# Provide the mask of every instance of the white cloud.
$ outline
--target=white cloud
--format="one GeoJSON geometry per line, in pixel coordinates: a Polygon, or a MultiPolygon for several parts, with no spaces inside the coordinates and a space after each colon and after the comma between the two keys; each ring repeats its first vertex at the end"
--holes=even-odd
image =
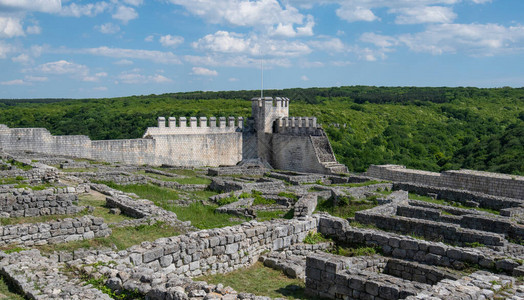
{"type": "Polygon", "coordinates": [[[192,73],[190,73],[194,75],[211,76],[217,76],[218,74],[218,72],[214,70],[206,69],[208,68],[198,67],[193,67],[192,69],[192,73]]]}
{"type": "Polygon", "coordinates": [[[33,26],[29,26],[26,28],[26,32],[29,34],[40,34],[41,32],[41,27],[40,27],[37,25],[31,25],[33,26]]]}
{"type": "Polygon", "coordinates": [[[27,85],[28,83],[21,79],[15,79],[17,80],[13,80],[0,82],[1,85],[6,85],[10,86],[17,85],[27,85]]]}
{"type": "Polygon", "coordinates": [[[95,3],[91,3],[83,5],[79,5],[75,3],[71,3],[70,5],[62,7],[62,9],[60,12],[61,15],[66,16],[78,17],[85,16],[93,17],[108,10],[112,7],[106,2],[97,2],[95,3]]]}
{"type": "Polygon", "coordinates": [[[23,36],[26,34],[25,33],[22,26],[22,21],[20,18],[11,16],[0,16],[0,38],[9,38],[17,36],[23,36]]]}
{"type": "Polygon", "coordinates": [[[346,51],[346,46],[339,38],[323,37],[322,38],[317,40],[311,41],[308,42],[309,45],[315,48],[329,53],[338,52],[342,52],[346,51]]]}
{"type": "MultiPolygon", "coordinates": [[[[118,58],[122,59],[136,59],[149,60],[158,63],[179,64],[181,63],[178,57],[171,52],[165,52],[150,50],[125,49],[119,48],[110,48],[103,46],[105,47],[92,48],[84,49],[79,52],[95,55],[118,58]]],[[[126,60],[125,63],[129,62],[126,60]]]]}
{"type": "Polygon", "coordinates": [[[44,82],[48,81],[48,77],[42,76],[33,76],[27,75],[29,76],[25,76],[25,80],[27,81],[34,82],[44,82]]]}
{"type": "Polygon", "coordinates": [[[123,72],[117,76],[118,82],[116,83],[133,84],[158,83],[167,83],[172,82],[172,80],[162,75],[158,74],[151,75],[147,76],[140,73],[141,69],[134,69],[132,70],[123,72]]]}
{"type": "Polygon", "coordinates": [[[50,13],[59,11],[61,7],[61,0],[0,0],[0,11],[36,11],[50,13]]]}
{"type": "Polygon", "coordinates": [[[335,11],[338,17],[349,22],[361,21],[365,21],[372,22],[370,21],[381,20],[368,8],[359,6],[355,7],[351,3],[346,4],[342,4],[340,8],[335,11]]]}
{"type": "Polygon", "coordinates": [[[132,65],[133,63],[133,61],[125,59],[124,59],[114,62],[114,64],[119,65],[132,65]]]}
{"type": "Polygon", "coordinates": [[[305,75],[303,75],[303,77],[302,75],[300,79],[303,81],[309,81],[309,78],[305,75]]]}
{"type": "Polygon", "coordinates": [[[98,72],[100,73],[96,73],[95,76],[98,77],[106,77],[109,75],[105,72],[98,72]]]}
{"type": "Polygon", "coordinates": [[[201,50],[221,53],[240,54],[245,54],[253,56],[297,56],[307,54],[311,52],[311,50],[308,45],[298,41],[264,40],[259,41],[259,37],[255,36],[246,37],[242,34],[226,32],[227,31],[219,31],[215,33],[207,35],[192,44],[194,48],[201,50]]]}
{"type": "Polygon", "coordinates": [[[118,25],[111,23],[107,23],[97,26],[94,28],[104,34],[114,34],[120,31],[120,27],[118,25]]]}
{"type": "Polygon", "coordinates": [[[123,24],[127,24],[130,20],[136,19],[138,17],[138,13],[136,12],[134,8],[126,6],[119,6],[117,10],[112,16],[115,19],[120,20],[123,24]]]}
{"type": "Polygon", "coordinates": [[[154,40],[154,36],[153,35],[149,35],[143,40],[147,42],[152,42],[154,40]]]}
{"type": "Polygon", "coordinates": [[[309,62],[311,61],[300,62],[300,67],[309,68],[315,68],[324,67],[325,65],[325,63],[318,61],[309,62]]]}
{"type": "Polygon", "coordinates": [[[172,82],[172,80],[164,76],[159,74],[155,74],[155,75],[149,77],[149,80],[156,83],[167,83],[172,82]]]}
{"type": "Polygon", "coordinates": [[[391,47],[397,44],[397,42],[395,38],[389,36],[381,35],[369,32],[368,32],[361,35],[360,40],[364,42],[371,43],[378,47],[385,48],[391,47]]]}
{"type": "Polygon", "coordinates": [[[68,74],[81,76],[85,76],[89,73],[89,69],[87,66],[66,61],[67,60],[61,60],[59,61],[51,62],[43,64],[37,67],[36,71],[47,74],[52,74],[59,75],[68,74]]]}
{"type": "Polygon", "coordinates": [[[260,68],[263,61],[264,68],[270,68],[274,66],[285,67],[292,67],[291,61],[287,58],[265,58],[263,59],[250,57],[246,55],[238,55],[216,54],[217,53],[204,56],[185,55],[184,58],[186,61],[194,65],[203,65],[217,67],[219,66],[234,67],[236,68],[241,67],[260,68]]]}
{"type": "Polygon", "coordinates": [[[450,7],[436,6],[419,6],[415,7],[403,8],[397,9],[393,9],[389,11],[392,13],[396,13],[401,14],[395,18],[395,23],[400,24],[407,24],[430,23],[451,23],[457,16],[450,7]]]}
{"type": "Polygon", "coordinates": [[[143,0],[124,0],[124,3],[135,6],[138,6],[143,4],[143,0]]]}
{"type": "Polygon", "coordinates": [[[240,80],[237,78],[232,77],[227,80],[230,82],[237,82],[240,80]]]}
{"type": "Polygon", "coordinates": [[[161,44],[165,47],[175,47],[183,43],[184,42],[184,38],[180,36],[164,35],[166,36],[161,36],[159,40],[161,44]]]}
{"type": "Polygon", "coordinates": [[[243,0],[169,0],[171,3],[183,6],[191,13],[200,17],[210,23],[259,28],[265,30],[274,35],[290,36],[305,35],[312,35],[312,29],[314,25],[313,17],[309,16],[305,17],[294,7],[290,5],[282,6],[278,0],[261,0],[257,1],[243,0]]]}
{"type": "Polygon", "coordinates": [[[108,89],[107,87],[103,86],[99,86],[97,87],[93,87],[93,90],[96,91],[107,91],[108,89]]]}
{"type": "Polygon", "coordinates": [[[27,64],[33,61],[31,57],[28,55],[24,53],[21,54],[15,57],[13,57],[10,59],[14,62],[25,64],[27,64]]]}
{"type": "Polygon", "coordinates": [[[428,52],[434,54],[464,52],[471,55],[492,55],[498,53],[517,51],[521,50],[524,46],[524,26],[520,25],[507,27],[496,24],[441,24],[429,26],[426,31],[414,34],[405,34],[397,37],[398,41],[404,44],[413,51],[418,52],[428,52]]]}

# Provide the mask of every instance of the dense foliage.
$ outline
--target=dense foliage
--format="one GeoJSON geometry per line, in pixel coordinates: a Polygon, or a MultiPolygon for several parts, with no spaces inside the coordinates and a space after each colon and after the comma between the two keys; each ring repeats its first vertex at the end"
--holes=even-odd
{"type": "MultiPolygon", "coordinates": [[[[316,116],[328,134],[338,159],[353,171],[363,171],[371,164],[395,163],[414,168],[436,171],[463,168],[518,174],[524,175],[524,88],[499,88],[495,89],[463,88],[374,87],[362,86],[275,90],[264,91],[266,96],[283,96],[291,99],[290,114],[294,116],[316,116]]],[[[55,135],[84,134],[94,139],[140,138],[148,126],[155,126],[157,116],[177,116],[250,116],[250,102],[246,100],[259,95],[257,91],[225,91],[221,92],[193,92],[105,99],[64,99],[0,100],[0,122],[11,127],[45,127],[55,135]]]]}

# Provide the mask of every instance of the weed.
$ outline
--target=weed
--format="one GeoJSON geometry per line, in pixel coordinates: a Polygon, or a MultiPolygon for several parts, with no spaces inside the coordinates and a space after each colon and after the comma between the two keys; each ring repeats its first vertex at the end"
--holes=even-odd
{"type": "Polygon", "coordinates": [[[298,196],[296,194],[289,192],[282,192],[278,193],[278,196],[287,198],[291,199],[295,201],[298,201],[298,196]]]}
{"type": "Polygon", "coordinates": [[[306,236],[303,241],[303,243],[308,244],[316,244],[326,242],[330,240],[326,238],[319,232],[310,231],[306,236]]]}

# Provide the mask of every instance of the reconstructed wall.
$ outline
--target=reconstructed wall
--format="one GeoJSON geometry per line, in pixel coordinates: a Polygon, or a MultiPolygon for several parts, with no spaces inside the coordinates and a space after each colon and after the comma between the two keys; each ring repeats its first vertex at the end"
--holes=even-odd
{"type": "Polygon", "coordinates": [[[508,197],[520,199],[524,199],[524,177],[520,176],[468,170],[450,171],[439,173],[408,169],[404,166],[394,165],[371,165],[365,175],[373,177],[402,182],[409,182],[433,186],[474,191],[492,195],[508,197]]]}
{"type": "Polygon", "coordinates": [[[91,216],[85,216],[73,219],[69,218],[63,220],[44,223],[40,223],[30,224],[31,223],[12,225],[0,226],[0,246],[12,244],[19,244],[25,246],[34,246],[67,242],[86,239],[91,239],[97,237],[104,237],[111,234],[111,229],[108,228],[107,224],[103,223],[104,219],[91,216]]]}
{"type": "Polygon", "coordinates": [[[183,128],[149,128],[146,134],[146,138],[138,139],[112,140],[92,141],[86,136],[52,136],[47,129],[39,128],[16,128],[12,129],[5,126],[0,126],[0,145],[5,151],[20,150],[39,153],[69,156],[112,162],[141,165],[146,164],[150,165],[205,166],[234,165],[242,160],[242,134],[239,130],[240,126],[235,126],[233,121],[232,126],[216,127],[205,126],[201,127],[191,126],[183,128]]]}
{"type": "Polygon", "coordinates": [[[0,217],[30,217],[44,215],[74,214],[79,211],[79,207],[73,205],[73,201],[77,200],[76,194],[54,194],[53,189],[38,191],[25,190],[21,191],[17,190],[11,190],[4,193],[0,193],[0,217]]]}

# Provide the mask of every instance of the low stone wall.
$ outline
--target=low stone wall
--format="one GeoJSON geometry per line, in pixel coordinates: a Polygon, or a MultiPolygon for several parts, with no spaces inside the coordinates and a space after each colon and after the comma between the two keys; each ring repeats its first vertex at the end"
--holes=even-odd
{"type": "Polygon", "coordinates": [[[365,175],[399,182],[408,182],[433,186],[464,190],[474,191],[497,196],[508,197],[518,199],[524,199],[524,176],[511,175],[470,170],[448,171],[440,173],[408,169],[404,166],[394,165],[371,165],[368,169],[365,175]]]}
{"type": "Polygon", "coordinates": [[[433,240],[440,240],[446,243],[462,246],[465,246],[470,243],[478,243],[490,246],[500,246],[504,245],[504,237],[499,234],[492,233],[471,229],[462,228],[458,225],[413,218],[408,218],[396,215],[396,207],[395,213],[386,215],[381,212],[376,212],[372,209],[364,211],[355,212],[355,220],[363,224],[372,224],[383,230],[392,231],[404,234],[411,234],[433,240]]]}
{"type": "Polygon", "coordinates": [[[364,258],[346,258],[329,254],[325,254],[314,254],[307,257],[306,266],[306,293],[315,297],[323,297],[333,299],[374,299],[378,300],[391,299],[403,299],[409,296],[415,295],[422,291],[429,289],[430,285],[422,283],[406,280],[389,275],[378,273],[376,269],[369,271],[356,268],[352,265],[357,265],[362,263],[369,269],[373,265],[380,270],[385,264],[385,260],[379,257],[373,260],[368,257],[364,258]]]}
{"type": "Polygon", "coordinates": [[[0,274],[21,291],[29,299],[43,300],[52,299],[82,299],[105,300],[109,300],[112,298],[90,285],[79,284],[76,280],[71,279],[60,271],[63,266],[59,265],[57,261],[51,258],[43,257],[38,250],[31,250],[7,255],[0,253],[0,274]]]}
{"type": "Polygon", "coordinates": [[[73,205],[73,202],[78,200],[77,194],[71,193],[64,193],[56,194],[54,189],[49,189],[40,191],[36,191],[21,189],[12,189],[8,192],[0,193],[0,217],[31,217],[43,215],[52,215],[73,214],[79,212],[81,208],[73,205]]]}
{"type": "Polygon", "coordinates": [[[230,178],[232,179],[213,178],[211,183],[209,187],[212,190],[226,192],[238,191],[243,190],[251,192],[252,190],[263,191],[265,190],[272,191],[284,188],[284,183],[279,180],[273,180],[265,178],[258,180],[254,182],[250,182],[245,180],[236,179],[230,178]]]}
{"type": "Polygon", "coordinates": [[[469,200],[470,201],[478,202],[480,207],[496,210],[501,210],[503,209],[520,207],[524,206],[524,199],[518,199],[499,196],[489,195],[477,192],[468,191],[449,188],[438,187],[434,187],[422,184],[401,183],[395,182],[393,185],[393,190],[403,190],[421,195],[436,194],[438,199],[458,202],[467,205],[469,200]]]}
{"type": "Polygon", "coordinates": [[[90,239],[97,237],[104,237],[111,234],[111,230],[104,222],[103,218],[99,218],[91,216],[85,216],[76,218],[67,218],[62,220],[43,223],[10,225],[0,226],[0,246],[15,244],[26,246],[36,246],[50,244],[54,244],[79,240],[90,239]]]}
{"type": "Polygon", "coordinates": [[[503,254],[487,248],[464,248],[447,245],[440,242],[434,242],[416,239],[410,237],[388,232],[372,229],[365,229],[352,227],[347,220],[326,215],[321,215],[319,221],[319,232],[342,243],[353,244],[362,244],[380,247],[385,255],[401,259],[409,259],[426,264],[461,269],[466,264],[479,265],[479,267],[488,269],[495,268],[500,269],[510,274],[521,265],[514,261],[502,258],[503,254]]]}

